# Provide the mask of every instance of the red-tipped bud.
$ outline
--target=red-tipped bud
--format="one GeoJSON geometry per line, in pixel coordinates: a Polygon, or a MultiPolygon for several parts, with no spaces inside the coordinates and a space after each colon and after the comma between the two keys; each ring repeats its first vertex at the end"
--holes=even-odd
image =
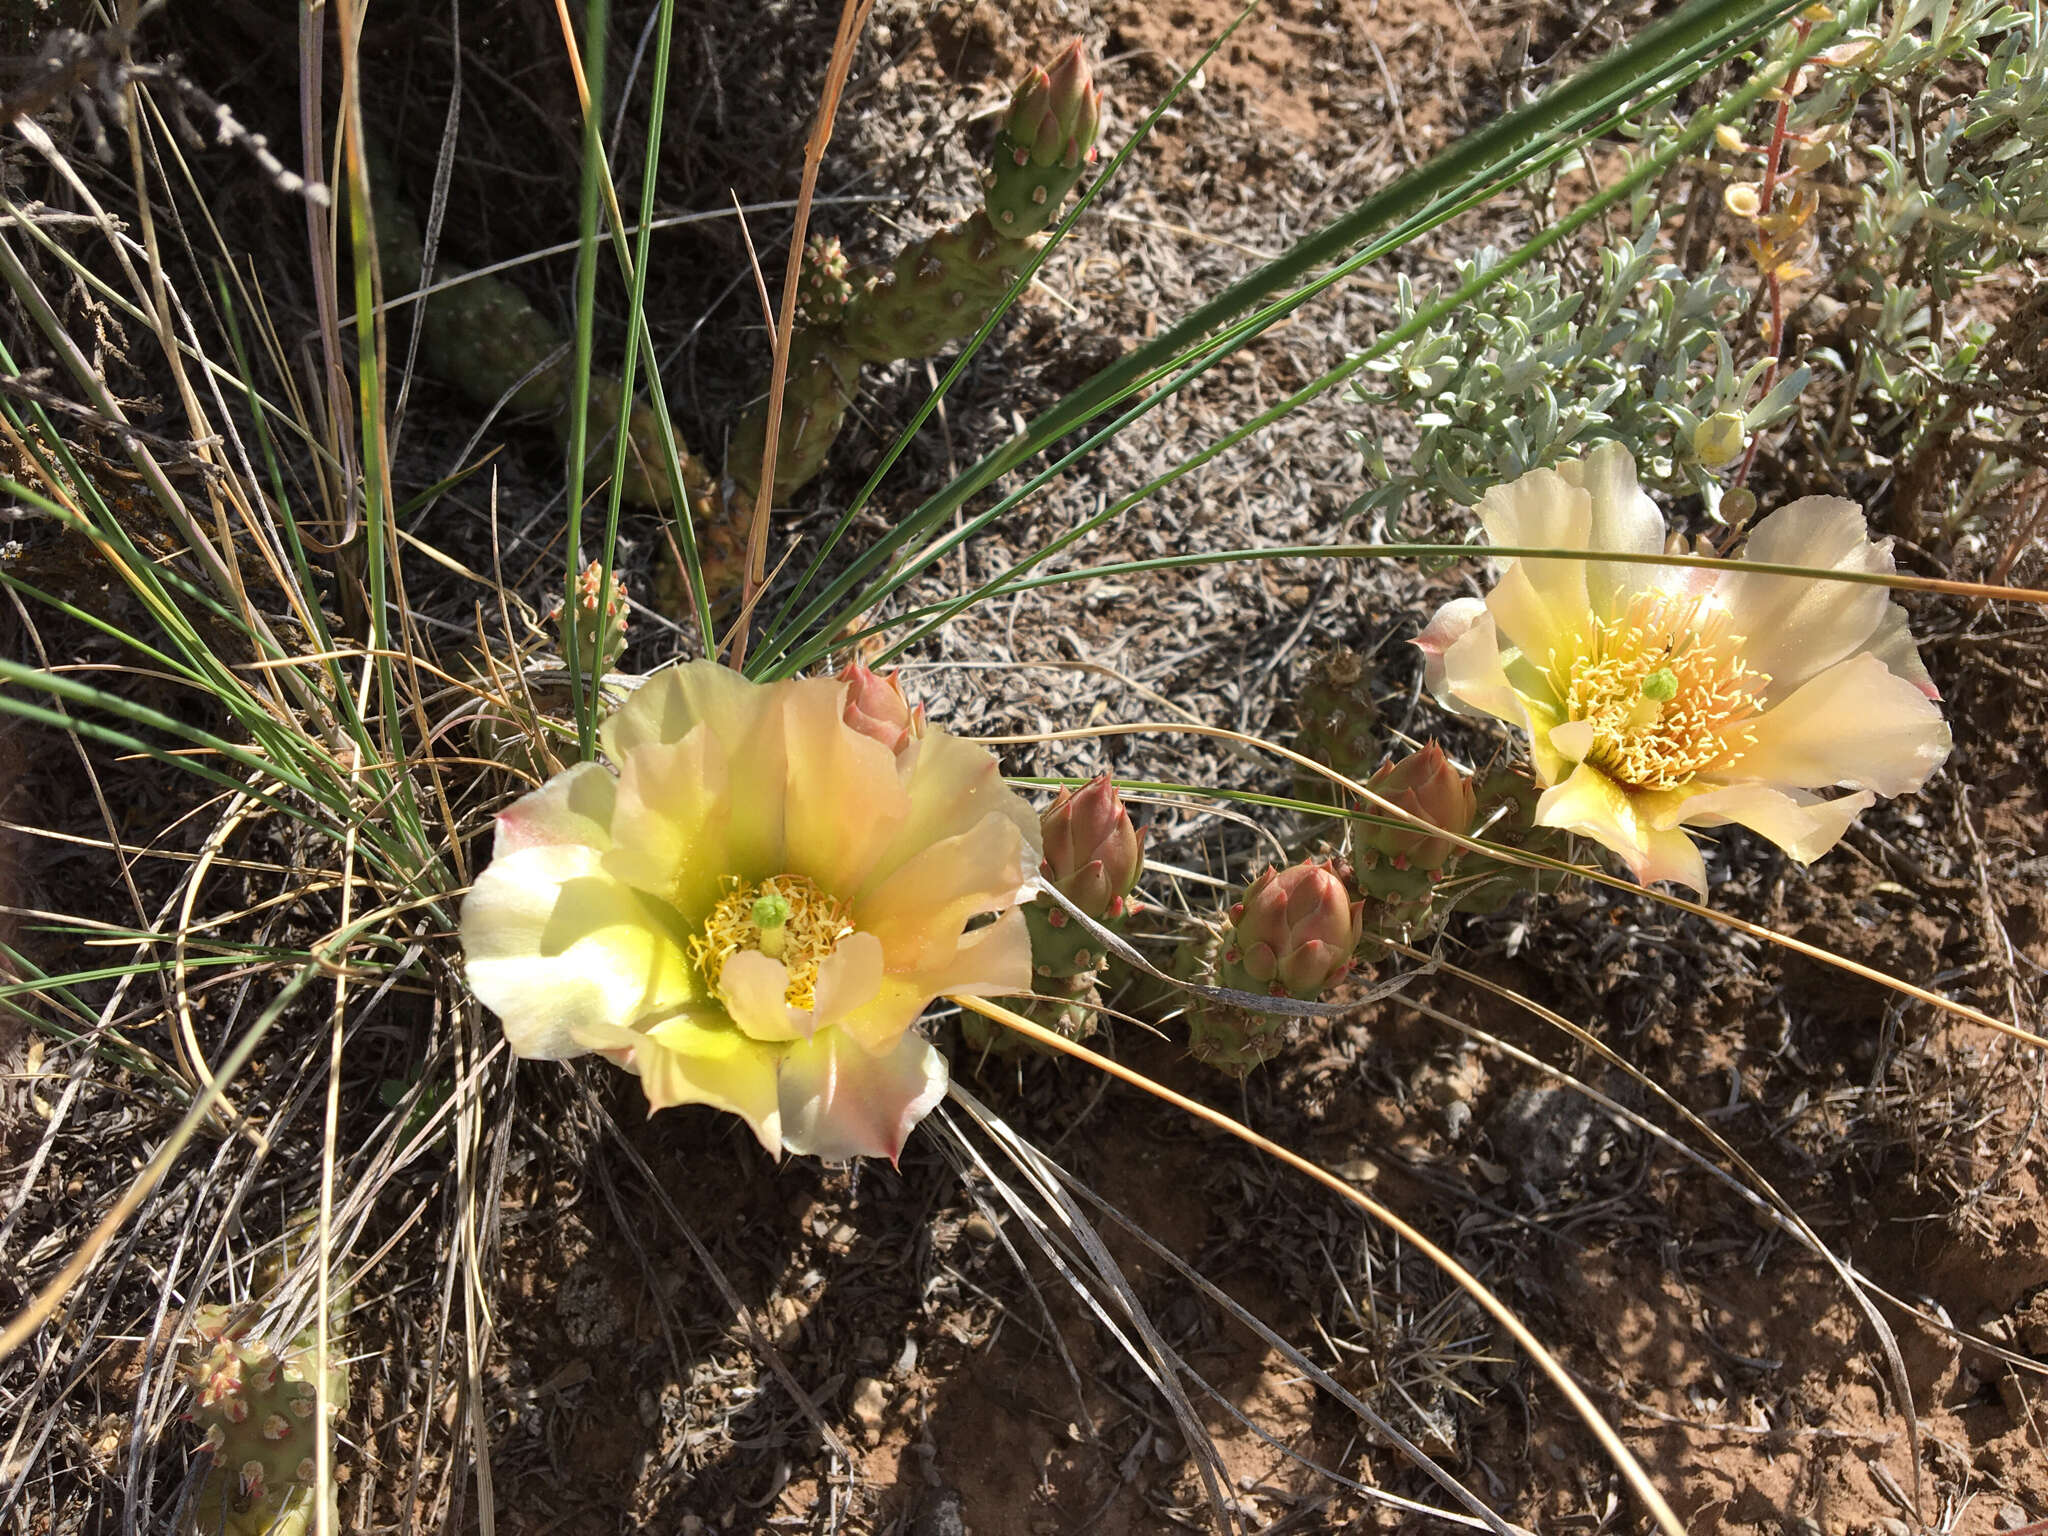
{"type": "Polygon", "coordinates": [[[1313,859],[1281,871],[1264,871],[1245,894],[1229,947],[1239,952],[1238,964],[1258,983],[1277,987],[1298,998],[1314,998],[1348,974],[1351,958],[1363,934],[1363,902],[1352,902],[1347,888],[1328,861],[1313,859]]]}
{"type": "Polygon", "coordinates": [[[1063,165],[1074,169],[1089,157],[1099,132],[1102,94],[1093,81],[1084,42],[1077,38],[1062,51],[1049,70],[1033,67],[1018,84],[1003,123],[1003,131],[1014,148],[1026,151],[1028,163],[1043,167],[1063,165]]]}
{"type": "MultiPolygon", "coordinates": [[[[1462,836],[1469,834],[1477,815],[1477,800],[1470,779],[1447,758],[1434,742],[1398,761],[1388,761],[1367,782],[1367,787],[1387,801],[1431,825],[1462,836]]],[[[1366,824],[1360,835],[1364,845],[1406,867],[1436,872],[1452,857],[1457,845],[1414,829],[1380,824],[1366,824]]]]}
{"type": "Polygon", "coordinates": [[[1142,873],[1142,833],[1136,828],[1108,775],[1103,773],[1078,792],[1063,790],[1041,817],[1044,857],[1040,872],[1083,911],[1096,919],[1115,916],[1142,873]]]}
{"type": "MultiPolygon", "coordinates": [[[[602,563],[594,560],[578,574],[569,594],[576,607],[574,640],[580,660],[580,670],[587,674],[605,672],[616,666],[625,649],[629,614],[627,586],[615,570],[608,599],[604,598],[602,563]]],[[[560,632],[565,658],[572,640],[570,619],[566,604],[558,599],[552,613],[560,632]]]]}
{"type": "Polygon", "coordinates": [[[837,680],[848,685],[843,717],[847,726],[888,746],[892,752],[900,754],[912,741],[924,735],[923,706],[911,707],[894,672],[883,677],[856,660],[837,674],[837,680]]]}

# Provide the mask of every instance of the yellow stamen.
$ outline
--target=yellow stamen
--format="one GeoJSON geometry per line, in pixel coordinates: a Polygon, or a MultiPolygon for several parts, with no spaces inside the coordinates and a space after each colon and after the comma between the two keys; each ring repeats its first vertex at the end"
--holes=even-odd
{"type": "Polygon", "coordinates": [[[1552,652],[1549,669],[1570,721],[1591,721],[1595,738],[1585,760],[1625,785],[1650,790],[1673,789],[1753,743],[1759,695],[1769,680],[1743,659],[1744,637],[1730,633],[1727,612],[1702,599],[1672,592],[1639,593],[1621,617],[1595,620],[1574,648],[1552,652]]]}
{"type": "Polygon", "coordinates": [[[784,1001],[793,1008],[813,1009],[818,968],[853,929],[848,908],[805,877],[784,874],[751,885],[732,878],[729,890],[706,918],[702,933],[688,939],[691,956],[706,981],[715,988],[726,960],[744,950],[757,950],[784,963],[789,975],[784,1001]]]}

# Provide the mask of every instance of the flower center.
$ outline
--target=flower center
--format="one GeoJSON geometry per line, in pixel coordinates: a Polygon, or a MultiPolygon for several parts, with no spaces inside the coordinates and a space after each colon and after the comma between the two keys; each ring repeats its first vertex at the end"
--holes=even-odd
{"type": "Polygon", "coordinates": [[[1701,598],[1655,591],[1638,594],[1621,617],[1595,620],[1572,653],[1552,652],[1551,671],[1569,720],[1591,722],[1595,738],[1585,760],[1620,782],[1643,789],[1670,789],[1753,742],[1759,694],[1770,679],[1743,660],[1744,637],[1730,633],[1728,612],[1701,598]]]}
{"type": "Polygon", "coordinates": [[[709,984],[715,988],[726,961],[741,950],[756,950],[785,964],[789,978],[784,999],[789,1006],[804,1009],[814,1008],[816,979],[821,964],[853,930],[849,909],[805,877],[784,873],[753,884],[730,878],[731,888],[705,919],[702,934],[689,938],[690,955],[709,984]]]}

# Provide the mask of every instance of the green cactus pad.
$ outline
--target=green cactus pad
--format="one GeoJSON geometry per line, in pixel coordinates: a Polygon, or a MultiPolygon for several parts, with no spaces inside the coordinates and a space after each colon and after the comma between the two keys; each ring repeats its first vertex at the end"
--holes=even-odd
{"type": "Polygon", "coordinates": [[[1041,232],[1057,221],[1062,204],[1086,171],[1085,163],[1039,165],[1032,160],[1030,145],[1020,145],[1005,132],[998,135],[989,175],[985,207],[993,228],[1012,239],[1021,241],[1041,232]]]}
{"type": "MultiPolygon", "coordinates": [[[[793,340],[784,393],[781,430],[778,436],[774,497],[781,502],[820,472],[858,391],[860,358],[827,331],[800,331],[793,340]]],[[[750,499],[758,488],[766,431],[767,402],[765,398],[750,409],[734,433],[727,457],[727,475],[750,499]]]]}
{"type": "MultiPolygon", "coordinates": [[[[1339,647],[1317,656],[1294,702],[1298,729],[1293,745],[1296,751],[1360,784],[1375,770],[1382,749],[1376,709],[1371,694],[1375,671],[1357,651],[1339,647]]],[[[1298,799],[1324,804],[1342,804],[1351,797],[1324,777],[1301,770],[1296,773],[1295,792],[1298,799]]]]}
{"type": "MultiPolygon", "coordinates": [[[[249,1324],[222,1307],[199,1308],[181,1364],[194,1393],[191,1417],[203,1430],[213,1464],[195,1501],[190,1531],[240,1536],[305,1536],[314,1529],[320,1504],[325,1502],[332,1523],[335,1491],[315,1484],[318,1393],[311,1374],[318,1368],[310,1329],[282,1353],[247,1337],[249,1324]]],[[[337,1410],[347,1405],[346,1367],[336,1363],[327,1370],[328,1401],[337,1410]]]]}
{"type": "MultiPolygon", "coordinates": [[[[1102,1000],[1095,972],[1083,972],[1063,977],[1039,976],[1032,996],[997,999],[1003,1005],[1064,1038],[1078,1042],[1095,1034],[1102,1000]]],[[[975,1054],[1004,1060],[1053,1054],[1048,1047],[979,1014],[963,1011],[959,1018],[963,1043],[975,1054]]]]}
{"type": "Polygon", "coordinates": [[[846,308],[842,331],[846,343],[861,360],[878,363],[929,356],[975,333],[1021,274],[1033,251],[1027,241],[999,234],[984,214],[978,213],[961,224],[909,245],[874,283],[855,295],[846,308]]]}

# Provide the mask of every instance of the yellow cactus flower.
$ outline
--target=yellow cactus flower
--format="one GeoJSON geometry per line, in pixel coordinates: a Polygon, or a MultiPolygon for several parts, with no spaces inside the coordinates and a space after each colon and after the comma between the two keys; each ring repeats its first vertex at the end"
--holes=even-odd
{"type": "MultiPolygon", "coordinates": [[[[1685,828],[1742,823],[1805,862],[1828,850],[1875,797],[1915,791],[1947,756],[1951,738],[1900,607],[1883,586],[1759,572],[1693,569],[1568,558],[1499,559],[1488,597],[1447,602],[1418,639],[1431,689],[1454,711],[1497,717],[1527,731],[1542,794],[1537,822],[1590,836],[1621,856],[1641,882],[1671,881],[1705,893],[1704,860],[1685,828]],[[1854,791],[1828,799],[1816,792],[1830,787],[1854,791]]],[[[1495,545],[1654,554],[1667,548],[1663,517],[1639,487],[1630,454],[1614,443],[1488,492],[1477,510],[1495,545]]],[[[1870,540],[1862,509],[1842,498],[1805,497],[1760,520],[1738,558],[1762,563],[1883,574],[1894,571],[1889,540],[1870,540]]]]}
{"type": "Polygon", "coordinates": [[[516,1055],[555,1060],[597,1050],[638,1075],[651,1107],[705,1103],[743,1116],[766,1148],[835,1158],[897,1155],[910,1129],[945,1092],[946,1060],[911,1027],[936,995],[1026,993],[1032,988],[1029,935],[1019,906],[1039,866],[1038,816],[1002,782],[990,753],[933,728],[895,749],[864,730],[843,678],[757,684],[711,662],[695,662],[653,676],[600,730],[606,760],[570,768],[499,815],[492,859],[465,900],[460,921],[469,984],[500,1020],[516,1055]]]}

